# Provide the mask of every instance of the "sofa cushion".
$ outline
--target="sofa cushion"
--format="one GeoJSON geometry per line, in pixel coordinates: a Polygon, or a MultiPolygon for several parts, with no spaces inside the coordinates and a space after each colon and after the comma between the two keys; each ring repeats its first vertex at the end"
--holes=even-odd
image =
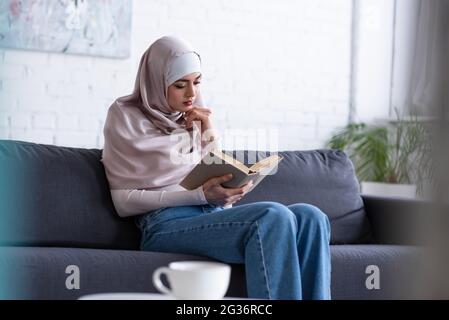
{"type": "Polygon", "coordinates": [[[110,194],[108,184],[101,161],[101,151],[96,149],[81,149],[38,144],[16,141],[0,141],[0,215],[0,244],[7,245],[51,246],[76,246],[80,247],[138,249],[140,233],[133,220],[120,218],[115,211],[110,194]]]}
{"type": "MultiPolygon", "coordinates": [[[[152,283],[152,274],[158,267],[165,266],[174,261],[189,260],[209,261],[210,259],[192,255],[121,250],[75,248],[17,247],[0,247],[0,299],[77,299],[86,294],[113,292],[128,292],[159,293],[152,283]],[[73,271],[66,273],[67,266],[77,266],[79,271],[79,289],[69,291],[66,287],[66,280],[73,271]]],[[[232,268],[230,284],[226,295],[232,297],[247,296],[246,287],[244,265],[230,264],[232,268]]]]}
{"type": "MultiPolygon", "coordinates": [[[[83,295],[95,293],[112,292],[157,292],[153,285],[151,276],[155,269],[161,266],[167,266],[171,261],[190,260],[211,260],[203,257],[179,254],[114,250],[81,249],[71,248],[31,248],[27,247],[15,248],[0,247],[0,284],[0,299],[76,299],[83,295]],[[67,290],[65,284],[67,277],[66,268],[71,265],[78,266],[80,274],[80,288],[76,290],[67,290]]],[[[335,245],[331,247],[332,265],[332,299],[419,299],[419,292],[413,291],[416,281],[410,281],[424,265],[423,252],[417,247],[386,245],[335,245]],[[370,289],[366,287],[367,278],[372,274],[367,272],[367,266],[377,266],[379,270],[379,287],[370,289]]],[[[231,284],[226,296],[247,297],[244,265],[232,264],[231,284]]]]}
{"type": "Polygon", "coordinates": [[[335,245],[331,247],[332,265],[332,299],[367,299],[371,300],[378,299],[419,299],[421,293],[416,285],[417,284],[416,277],[423,274],[426,263],[424,248],[416,246],[392,245],[335,245]],[[375,278],[379,281],[376,283],[375,278]],[[376,284],[379,286],[372,286],[376,284]]]}
{"type": "MultiPolygon", "coordinates": [[[[289,151],[277,153],[284,158],[280,163],[277,171],[274,175],[266,177],[256,188],[245,196],[237,205],[258,201],[275,201],[287,205],[295,203],[308,203],[316,206],[329,216],[331,224],[331,240],[332,244],[365,243],[372,241],[369,223],[365,213],[362,199],[359,193],[359,186],[352,163],[345,153],[337,150],[312,150],[310,151],[289,151]]],[[[244,151],[225,151],[229,154],[248,165],[256,162],[272,153],[268,152],[244,151]]]]}

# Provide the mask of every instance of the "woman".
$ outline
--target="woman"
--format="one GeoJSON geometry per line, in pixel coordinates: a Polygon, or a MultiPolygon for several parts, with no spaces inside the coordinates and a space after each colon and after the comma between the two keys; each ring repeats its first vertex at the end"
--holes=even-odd
{"type": "Polygon", "coordinates": [[[249,298],[276,299],[330,299],[330,256],[329,252],[330,226],[326,215],[314,206],[306,204],[295,204],[287,206],[274,202],[260,202],[232,207],[251,188],[250,184],[235,189],[224,188],[220,184],[232,178],[227,176],[212,178],[196,190],[187,191],[178,184],[208,150],[219,147],[219,138],[214,131],[210,118],[211,111],[204,106],[199,85],[202,78],[200,57],[186,41],[173,37],[162,37],[152,44],[141,59],[134,91],[131,95],[117,99],[109,110],[104,130],[105,144],[102,158],[110,186],[113,201],[119,215],[123,217],[135,215],[142,232],[141,250],[193,254],[205,256],[228,263],[245,263],[247,290],[249,298]]]}

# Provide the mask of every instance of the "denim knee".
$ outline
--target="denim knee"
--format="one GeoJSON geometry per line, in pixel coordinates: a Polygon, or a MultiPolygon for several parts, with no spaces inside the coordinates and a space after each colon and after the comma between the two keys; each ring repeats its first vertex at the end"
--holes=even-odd
{"type": "Polygon", "coordinates": [[[274,224],[278,226],[291,226],[294,228],[296,228],[297,223],[295,215],[288,207],[280,203],[268,201],[258,202],[258,204],[263,210],[264,208],[265,213],[262,219],[267,220],[274,224]]]}
{"type": "Polygon", "coordinates": [[[324,226],[330,231],[330,223],[328,217],[322,210],[315,206],[310,204],[300,203],[302,204],[294,204],[287,207],[295,214],[298,221],[301,221],[324,226]]]}

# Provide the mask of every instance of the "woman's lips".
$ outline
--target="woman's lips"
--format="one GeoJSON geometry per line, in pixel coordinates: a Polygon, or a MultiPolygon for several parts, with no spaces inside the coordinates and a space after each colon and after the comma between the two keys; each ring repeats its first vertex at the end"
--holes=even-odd
{"type": "Polygon", "coordinates": [[[192,105],[192,101],[190,101],[182,103],[186,106],[191,106],[192,105]]]}

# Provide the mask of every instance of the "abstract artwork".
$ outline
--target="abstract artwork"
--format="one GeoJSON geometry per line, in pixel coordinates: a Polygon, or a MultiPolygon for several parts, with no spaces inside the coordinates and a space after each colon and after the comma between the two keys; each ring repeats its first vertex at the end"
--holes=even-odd
{"type": "Polygon", "coordinates": [[[9,48],[51,51],[72,54],[80,54],[120,58],[125,58],[129,56],[130,47],[131,17],[131,0],[0,0],[0,47],[9,48]]]}

